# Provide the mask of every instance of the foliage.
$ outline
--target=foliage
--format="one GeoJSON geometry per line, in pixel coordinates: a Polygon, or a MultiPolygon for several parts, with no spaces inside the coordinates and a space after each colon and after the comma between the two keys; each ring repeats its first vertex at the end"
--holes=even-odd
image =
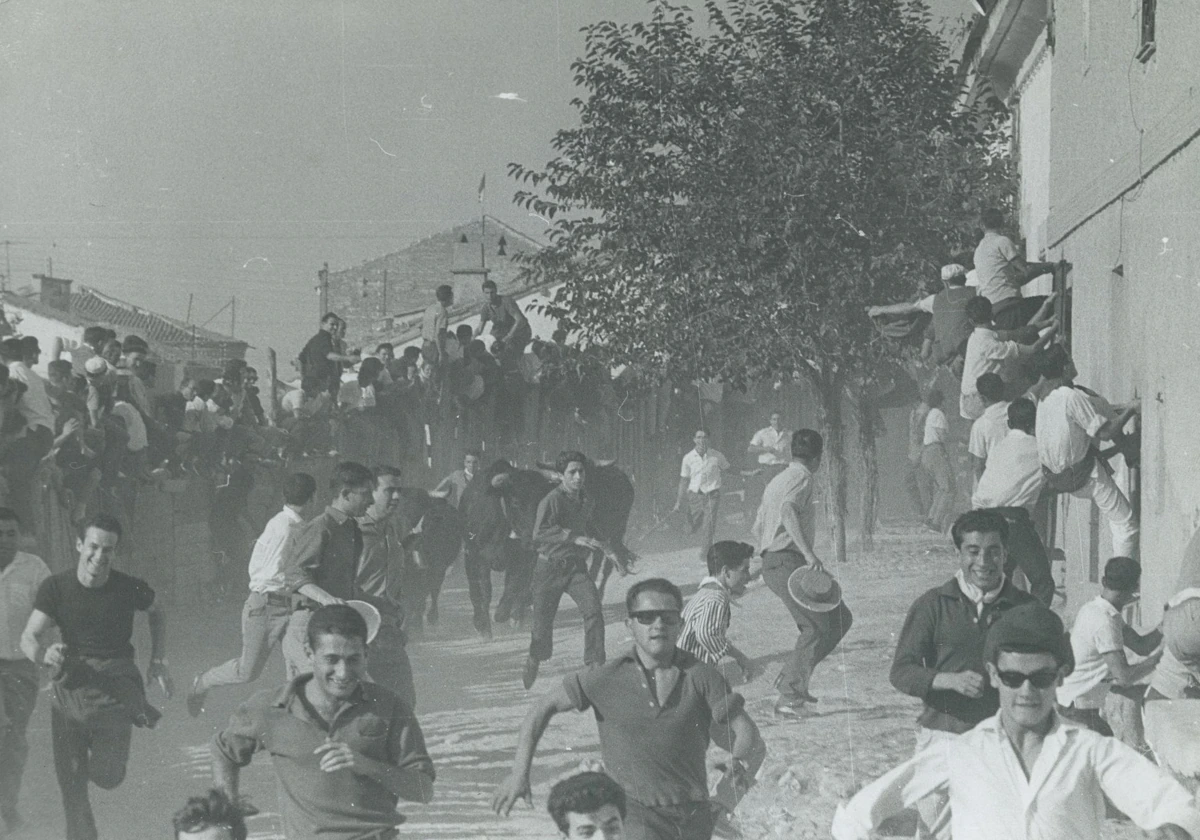
{"type": "Polygon", "coordinates": [[[548,311],[578,327],[585,342],[645,377],[720,378],[734,385],[771,376],[807,375],[824,401],[827,431],[839,433],[841,395],[862,385],[895,349],[877,336],[862,311],[866,305],[911,298],[916,287],[952,255],[973,245],[978,210],[1011,194],[1012,179],[997,115],[960,112],[956,70],[922,0],[707,0],[702,23],[686,7],[658,0],[647,23],[600,22],[586,28],[586,51],[572,66],[584,95],[574,101],[580,124],[557,132],[552,144],[557,156],[540,170],[511,163],[510,174],[522,185],[515,202],[552,221],[551,246],[522,258],[529,281],[563,283],[548,311]]]}

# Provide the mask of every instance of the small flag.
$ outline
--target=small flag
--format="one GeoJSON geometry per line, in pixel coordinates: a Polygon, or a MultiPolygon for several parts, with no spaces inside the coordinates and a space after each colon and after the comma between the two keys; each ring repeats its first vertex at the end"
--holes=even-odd
{"type": "Polygon", "coordinates": [[[478,191],[478,200],[482,204],[484,191],[486,183],[486,173],[484,173],[479,184],[478,191]]]}

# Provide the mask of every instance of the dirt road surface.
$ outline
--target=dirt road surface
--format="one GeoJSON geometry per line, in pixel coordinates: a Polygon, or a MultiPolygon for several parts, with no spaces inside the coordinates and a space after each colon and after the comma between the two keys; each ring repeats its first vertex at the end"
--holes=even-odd
{"type": "MultiPolygon", "coordinates": [[[[938,537],[900,526],[883,529],[878,550],[836,569],[855,623],[839,650],[817,671],[812,689],[820,700],[809,717],[799,722],[774,721],[772,683],[796,635],[783,604],[759,582],[734,606],[731,636],[763,672],[741,690],[749,712],[761,727],[770,752],[758,785],[745,799],[738,813],[745,838],[826,838],[836,802],[911,754],[918,702],[897,693],[886,680],[895,640],[908,605],[923,591],[946,580],[956,568],[955,554],[938,537]]],[[[418,715],[438,772],[435,801],[427,806],[402,805],[404,837],[485,840],[557,837],[544,808],[548,786],[586,761],[600,758],[595,723],[590,713],[556,717],[541,744],[534,774],[534,809],[520,804],[508,820],[494,816],[487,807],[493,790],[510,767],[518,728],[532,696],[521,688],[520,671],[529,635],[502,628],[491,642],[473,636],[465,580],[457,567],[446,581],[440,627],[410,644],[419,693],[418,715]]],[[[194,672],[234,655],[239,646],[239,603],[208,607],[184,602],[171,611],[169,658],[178,687],[176,699],[165,702],[154,686],[150,696],[166,712],[156,731],[136,730],[128,777],[117,791],[91,790],[101,836],[110,840],[159,840],[170,836],[170,815],[189,796],[208,787],[208,741],[251,689],[228,689],[211,693],[205,715],[193,721],[187,714],[182,699],[194,672]]],[[[48,694],[42,693],[29,731],[30,754],[21,807],[30,825],[14,837],[36,840],[62,840],[63,816],[51,758],[48,694]]],[[[631,643],[622,619],[626,586],[641,577],[665,576],[680,584],[688,597],[704,575],[693,549],[644,554],[636,576],[614,581],[605,597],[609,654],[631,643]]],[[[565,598],[556,626],[554,659],[545,665],[534,692],[546,690],[582,662],[582,624],[572,602],[565,598]]],[[[253,840],[282,838],[270,761],[263,755],[243,772],[242,789],[263,811],[249,821],[253,840]]],[[[260,685],[276,685],[282,680],[282,663],[276,653],[260,685]]],[[[1105,837],[1135,837],[1128,827],[1112,823],[1105,837]]],[[[143,629],[137,644],[143,666],[149,650],[143,629]]],[[[906,831],[902,820],[892,833],[906,831]]],[[[722,757],[714,748],[709,762],[722,757]]]]}

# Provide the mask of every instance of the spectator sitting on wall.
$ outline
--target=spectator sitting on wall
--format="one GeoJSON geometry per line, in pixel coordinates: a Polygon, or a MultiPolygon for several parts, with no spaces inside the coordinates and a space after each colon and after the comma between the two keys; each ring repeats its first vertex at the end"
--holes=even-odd
{"type": "Polygon", "coordinates": [[[145,364],[149,351],[147,343],[137,335],[128,335],[121,345],[122,349],[121,366],[116,367],[117,383],[116,395],[121,399],[134,405],[145,419],[153,417],[153,407],[146,384],[139,374],[145,364]]]}
{"type": "Polygon", "coordinates": [[[310,338],[301,352],[299,358],[301,369],[301,387],[310,398],[320,393],[329,393],[335,400],[340,382],[342,364],[358,364],[359,357],[339,351],[338,347],[339,333],[342,328],[341,318],[332,312],[323,316],[317,334],[310,338]]]}
{"type": "Polygon", "coordinates": [[[454,333],[459,342],[460,346],[467,347],[476,337],[475,332],[470,324],[460,324],[455,328],[454,333]]]}
{"type": "Polygon", "coordinates": [[[1015,243],[1003,233],[1004,215],[999,209],[990,208],[981,213],[980,222],[983,235],[974,253],[974,264],[979,278],[979,293],[993,303],[996,328],[1002,329],[1017,329],[1037,319],[1031,316],[1046,302],[1043,296],[1022,297],[1020,289],[1036,278],[1053,271],[1054,264],[1045,262],[1028,263],[1015,243]]]}
{"type": "Polygon", "coordinates": [[[70,350],[72,367],[77,375],[83,376],[85,372],[84,366],[89,359],[100,355],[104,345],[111,339],[115,339],[115,333],[104,327],[96,325],[85,327],[83,332],[80,346],[72,346],[70,350]]]}
{"type": "Polygon", "coordinates": [[[114,378],[107,362],[100,356],[94,356],[85,363],[85,376],[87,384],[86,405],[88,413],[89,425],[94,428],[99,428],[111,405],[115,386],[114,378]]]}
{"type": "Polygon", "coordinates": [[[527,318],[512,296],[499,294],[497,284],[491,279],[482,281],[482,290],[487,300],[480,311],[480,334],[490,321],[491,327],[490,333],[493,337],[503,341],[503,347],[513,361],[521,356],[532,337],[532,330],[527,318]]]}
{"type": "Polygon", "coordinates": [[[114,371],[120,364],[123,350],[121,342],[117,340],[114,333],[112,338],[106,340],[102,346],[99,354],[109,365],[114,371]]]}
{"type": "Polygon", "coordinates": [[[976,420],[983,414],[985,407],[977,389],[978,378],[986,373],[998,373],[1007,381],[1015,380],[1018,374],[1016,366],[1022,359],[1032,358],[1034,354],[1049,345],[1054,336],[1056,329],[1053,321],[1033,345],[1024,345],[1012,340],[1002,340],[997,333],[994,322],[992,304],[986,297],[978,296],[969,301],[966,308],[967,315],[973,326],[973,331],[967,343],[961,383],[960,404],[960,414],[966,420],[976,420]]]}
{"type": "Polygon", "coordinates": [[[374,355],[383,365],[383,372],[380,377],[381,381],[385,386],[389,386],[393,384],[395,378],[393,374],[397,367],[394,352],[394,345],[389,342],[384,342],[377,345],[374,355]]]}
{"type": "Polygon", "coordinates": [[[357,384],[359,391],[359,397],[357,403],[357,408],[363,410],[375,408],[377,404],[377,399],[385,387],[382,378],[386,370],[382,361],[372,356],[364,359],[359,368],[357,376],[357,384]]]}
{"type": "Polygon", "coordinates": [[[438,286],[435,292],[436,301],[423,312],[421,336],[422,338],[421,355],[436,366],[442,363],[444,350],[445,334],[449,326],[449,309],[454,303],[454,292],[451,286],[444,284],[438,286]]]}
{"type": "Polygon", "coordinates": [[[260,390],[257,384],[258,380],[258,372],[254,367],[246,366],[244,373],[245,407],[244,416],[251,418],[254,424],[262,426],[269,425],[260,397],[260,390]]]}

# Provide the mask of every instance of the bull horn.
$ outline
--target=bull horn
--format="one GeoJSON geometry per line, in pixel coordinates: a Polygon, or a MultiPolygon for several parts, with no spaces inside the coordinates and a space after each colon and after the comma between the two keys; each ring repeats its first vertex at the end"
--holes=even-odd
{"type": "Polygon", "coordinates": [[[598,467],[607,467],[612,466],[616,464],[616,459],[607,459],[603,460],[597,460],[592,463],[598,467]]]}
{"type": "Polygon", "coordinates": [[[562,474],[554,470],[543,467],[539,464],[537,471],[539,473],[546,479],[552,482],[561,482],[562,478],[562,474]]]}

